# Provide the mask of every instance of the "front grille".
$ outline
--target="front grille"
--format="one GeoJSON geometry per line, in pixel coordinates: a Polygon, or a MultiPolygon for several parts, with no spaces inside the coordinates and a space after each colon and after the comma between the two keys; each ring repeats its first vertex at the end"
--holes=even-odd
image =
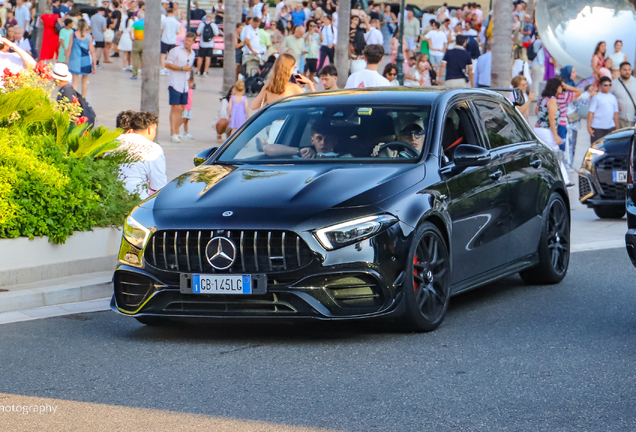
{"type": "Polygon", "coordinates": [[[166,230],[156,232],[152,237],[145,251],[145,258],[147,263],[161,270],[185,272],[220,273],[271,273],[291,271],[307,266],[313,260],[313,253],[304,241],[296,233],[285,231],[245,230],[241,231],[216,230],[166,230]],[[208,243],[213,237],[224,237],[230,239],[236,247],[236,258],[232,266],[224,270],[214,269],[208,262],[205,251],[208,243]]]}
{"type": "Polygon", "coordinates": [[[225,313],[246,314],[273,313],[292,314],[298,312],[296,308],[290,303],[280,299],[276,293],[269,293],[265,295],[253,296],[227,296],[223,295],[213,296],[191,296],[183,295],[179,300],[168,303],[164,309],[166,313],[174,312],[197,313],[225,313]]]}
{"type": "Polygon", "coordinates": [[[627,170],[627,156],[618,157],[612,156],[607,156],[596,163],[596,168],[602,170],[627,170]]]}
{"type": "Polygon", "coordinates": [[[581,199],[592,193],[592,187],[589,181],[586,177],[582,176],[579,176],[579,198],[581,199]]]}
{"type": "Polygon", "coordinates": [[[619,200],[624,200],[626,197],[626,184],[617,183],[613,183],[599,182],[602,190],[602,198],[606,199],[619,200]]]}

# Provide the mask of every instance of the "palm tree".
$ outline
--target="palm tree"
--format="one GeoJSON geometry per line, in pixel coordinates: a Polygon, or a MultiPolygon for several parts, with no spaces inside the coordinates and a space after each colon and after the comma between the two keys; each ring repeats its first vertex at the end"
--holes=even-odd
{"type": "Polygon", "coordinates": [[[335,52],[335,65],[338,71],[338,88],[344,88],[348,79],[349,65],[349,39],[350,17],[350,11],[351,5],[349,1],[340,1],[338,4],[338,28],[337,26],[338,35],[335,52]]]}
{"type": "Polygon", "coordinates": [[[225,11],[223,20],[224,42],[223,82],[223,92],[226,93],[235,84],[236,76],[236,65],[235,53],[236,33],[236,26],[238,18],[237,14],[240,12],[240,6],[238,0],[225,0],[225,11]]]}
{"type": "Polygon", "coordinates": [[[491,82],[491,87],[504,88],[508,88],[510,84],[512,69],[512,3],[508,0],[493,0],[493,24],[491,45],[492,57],[491,82]]]}
{"type": "Polygon", "coordinates": [[[161,2],[146,2],[145,22],[144,27],[144,35],[146,42],[144,48],[141,93],[141,110],[159,114],[159,90],[160,86],[159,82],[160,66],[160,46],[156,43],[148,43],[151,41],[158,41],[161,37],[161,2]]]}

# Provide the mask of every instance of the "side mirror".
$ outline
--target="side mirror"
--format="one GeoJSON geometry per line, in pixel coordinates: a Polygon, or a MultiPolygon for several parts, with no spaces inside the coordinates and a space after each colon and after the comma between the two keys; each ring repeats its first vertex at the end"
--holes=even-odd
{"type": "Polygon", "coordinates": [[[213,147],[202,151],[197,154],[194,158],[194,166],[198,166],[202,164],[207,160],[215,153],[218,148],[217,147],[213,147]]]}
{"type": "Polygon", "coordinates": [[[516,106],[523,106],[526,102],[526,97],[522,90],[520,88],[517,88],[513,89],[514,100],[513,105],[516,106]]]}
{"type": "Polygon", "coordinates": [[[479,146],[466,144],[462,144],[456,148],[453,157],[455,165],[460,168],[465,168],[475,166],[484,166],[491,162],[492,158],[490,152],[484,148],[479,146]]]}

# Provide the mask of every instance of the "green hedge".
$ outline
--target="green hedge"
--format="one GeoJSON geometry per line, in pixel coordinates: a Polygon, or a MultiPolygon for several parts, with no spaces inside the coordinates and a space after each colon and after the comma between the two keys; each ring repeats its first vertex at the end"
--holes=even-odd
{"type": "MultiPolygon", "coordinates": [[[[121,226],[126,216],[139,201],[138,195],[130,195],[117,178],[120,158],[105,158],[94,160],[95,152],[87,151],[87,144],[98,141],[100,136],[111,144],[99,144],[99,153],[114,147],[113,138],[118,134],[101,128],[91,133],[85,131],[85,127],[77,127],[69,133],[68,115],[56,113],[55,118],[42,117],[41,121],[19,121],[29,117],[29,110],[21,106],[0,122],[0,238],[49,236],[51,242],[62,243],[76,231],[86,231],[94,227],[121,226]]],[[[40,101],[35,108],[41,111],[47,106],[46,101],[40,101]]],[[[0,107],[3,101],[0,95],[0,107]]]]}

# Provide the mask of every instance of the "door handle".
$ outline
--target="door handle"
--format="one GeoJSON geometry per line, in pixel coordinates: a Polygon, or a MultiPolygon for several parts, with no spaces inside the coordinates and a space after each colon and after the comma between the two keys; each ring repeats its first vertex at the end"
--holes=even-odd
{"type": "Polygon", "coordinates": [[[530,166],[536,169],[537,169],[541,168],[542,164],[541,160],[539,159],[535,159],[530,161],[530,166]]]}
{"type": "Polygon", "coordinates": [[[497,181],[501,178],[503,174],[501,170],[497,170],[490,173],[489,177],[493,180],[497,181]]]}

